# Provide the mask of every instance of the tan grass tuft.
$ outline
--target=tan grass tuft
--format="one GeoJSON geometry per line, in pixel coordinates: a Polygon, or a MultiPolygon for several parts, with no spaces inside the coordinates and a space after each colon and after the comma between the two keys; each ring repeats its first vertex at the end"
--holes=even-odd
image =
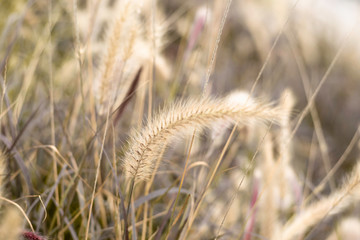
{"type": "Polygon", "coordinates": [[[161,23],[154,26],[154,33],[146,26],[150,24],[146,21],[150,21],[149,16],[145,16],[147,11],[142,4],[134,1],[124,1],[119,3],[119,16],[113,23],[107,36],[107,41],[106,50],[102,60],[101,66],[95,80],[94,89],[95,95],[97,99],[97,107],[100,115],[107,113],[108,107],[121,104],[125,97],[126,91],[123,89],[127,89],[132,82],[128,80],[134,78],[138,70],[146,65],[152,66],[154,64],[161,77],[168,78],[170,74],[169,67],[166,60],[160,53],[164,45],[163,40],[165,32],[161,27],[161,23]],[[153,58],[156,58],[156,62],[153,63],[153,58]]]}
{"type": "Polygon", "coordinates": [[[290,240],[305,233],[309,228],[317,224],[323,219],[329,215],[337,214],[343,210],[356,201],[360,199],[360,162],[354,169],[352,174],[339,190],[336,191],[329,196],[305,208],[303,212],[285,225],[281,232],[281,236],[272,239],[290,240]]]}
{"type": "Polygon", "coordinates": [[[360,239],[360,220],[357,218],[353,217],[349,217],[341,220],[337,227],[327,239],[328,240],[349,240],[360,239]]]}
{"type": "Polygon", "coordinates": [[[255,120],[266,121],[279,121],[282,115],[279,108],[273,108],[269,105],[257,103],[239,104],[234,104],[230,105],[225,99],[200,99],[183,102],[179,102],[157,115],[154,119],[149,121],[146,127],[140,132],[134,132],[130,139],[130,148],[126,153],[123,160],[123,165],[126,175],[137,179],[147,179],[151,174],[154,168],[154,164],[161,151],[164,144],[174,136],[181,136],[189,130],[196,128],[208,127],[213,122],[219,120],[228,120],[245,124],[255,120]]]}
{"type": "MultiPolygon", "coordinates": [[[[112,30],[108,38],[108,43],[107,52],[105,57],[103,61],[103,65],[100,78],[99,83],[98,95],[100,108],[106,108],[107,104],[108,104],[112,94],[108,94],[113,92],[112,89],[114,86],[114,79],[116,68],[117,60],[121,47],[124,44],[120,41],[123,40],[123,34],[127,17],[129,16],[129,12],[130,4],[127,2],[124,6],[123,10],[119,18],[115,22],[112,28],[112,30]]],[[[131,35],[129,32],[128,36],[132,36],[134,32],[133,31],[131,35]]],[[[127,53],[132,52],[128,48],[127,53]]]]}

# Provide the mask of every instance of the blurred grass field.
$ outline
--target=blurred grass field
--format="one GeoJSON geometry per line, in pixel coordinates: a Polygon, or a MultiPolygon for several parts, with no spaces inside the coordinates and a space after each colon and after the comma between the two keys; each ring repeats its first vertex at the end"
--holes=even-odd
{"type": "Polygon", "coordinates": [[[58,239],[330,239],[357,239],[359,226],[360,174],[357,169],[360,147],[360,66],[359,1],[321,0],[317,1],[303,0],[166,1],[84,0],[61,1],[43,0],[1,0],[0,5],[0,81],[1,88],[0,121],[0,239],[58,239]],[[246,112],[258,106],[259,119],[239,121],[232,112],[243,106],[246,112]],[[150,177],[137,176],[138,168],[150,177]],[[279,111],[276,119],[268,120],[273,112],[279,111]]]}

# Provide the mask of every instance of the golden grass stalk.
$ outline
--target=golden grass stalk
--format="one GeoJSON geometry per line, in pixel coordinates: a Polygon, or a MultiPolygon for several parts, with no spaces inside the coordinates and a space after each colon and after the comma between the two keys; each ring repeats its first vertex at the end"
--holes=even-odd
{"type": "Polygon", "coordinates": [[[260,231],[261,235],[267,238],[271,238],[276,230],[277,227],[278,215],[275,196],[275,188],[278,187],[276,183],[275,175],[276,171],[277,173],[276,164],[274,160],[273,147],[273,143],[270,134],[265,137],[263,146],[264,154],[264,161],[261,167],[263,178],[263,187],[259,213],[260,227],[260,231]]]}
{"type": "Polygon", "coordinates": [[[287,89],[282,93],[280,106],[281,104],[283,111],[283,116],[281,123],[280,122],[281,128],[280,135],[278,144],[280,151],[278,158],[278,165],[276,170],[278,174],[277,186],[279,186],[281,203],[280,203],[284,208],[285,199],[287,194],[293,191],[294,186],[292,186],[291,182],[296,182],[296,177],[292,170],[291,164],[293,149],[291,138],[291,131],[290,122],[292,110],[295,103],[295,97],[290,89],[287,89]]]}
{"type": "Polygon", "coordinates": [[[356,201],[360,199],[360,162],[354,169],[351,175],[341,188],[336,191],[329,196],[311,205],[304,209],[302,213],[301,213],[292,220],[285,225],[280,232],[281,235],[272,239],[290,240],[305,233],[310,227],[314,226],[327,216],[335,214],[340,212],[356,201]]]}
{"type": "Polygon", "coordinates": [[[125,154],[123,161],[123,167],[126,175],[137,180],[142,179],[148,179],[151,175],[155,166],[155,162],[161,151],[163,144],[174,137],[183,135],[190,130],[194,128],[200,128],[207,127],[215,121],[224,119],[245,124],[251,121],[257,120],[264,121],[280,121],[282,115],[280,109],[269,106],[269,104],[253,103],[249,104],[234,104],[230,105],[225,99],[211,99],[208,98],[185,101],[180,101],[169,108],[163,111],[148,122],[147,126],[143,130],[139,132],[134,131],[130,138],[130,148],[125,154]]]}
{"type": "Polygon", "coordinates": [[[294,105],[295,103],[295,98],[291,90],[290,89],[286,89],[283,93],[281,97],[281,105],[284,112],[283,114],[284,116],[282,119],[281,123],[280,143],[279,141],[280,149],[280,155],[281,159],[280,160],[283,165],[283,168],[289,164],[291,159],[292,150],[292,146],[290,141],[289,143],[290,135],[291,135],[290,124],[291,113],[294,105]]]}

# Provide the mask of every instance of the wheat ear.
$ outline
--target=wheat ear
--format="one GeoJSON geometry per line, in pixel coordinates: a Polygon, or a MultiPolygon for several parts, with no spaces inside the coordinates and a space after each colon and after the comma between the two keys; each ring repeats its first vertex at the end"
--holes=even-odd
{"type": "Polygon", "coordinates": [[[132,177],[137,180],[143,179],[144,180],[151,176],[156,160],[159,155],[164,144],[176,136],[181,136],[190,129],[207,127],[216,120],[228,120],[245,124],[251,121],[280,121],[281,113],[280,109],[271,107],[269,104],[262,104],[255,101],[251,103],[243,104],[230,104],[224,99],[196,99],[198,100],[181,101],[161,112],[153,119],[148,122],[147,126],[143,128],[141,132],[134,132],[130,137],[130,148],[125,154],[123,161],[123,167],[127,176],[132,177]]]}
{"type": "Polygon", "coordinates": [[[318,223],[327,216],[330,215],[335,214],[340,212],[356,201],[360,200],[360,163],[358,163],[354,169],[353,173],[351,175],[341,188],[333,193],[329,196],[309,206],[301,213],[291,221],[283,227],[281,231],[280,235],[272,239],[288,240],[295,239],[295,237],[305,233],[308,229],[318,223]]]}

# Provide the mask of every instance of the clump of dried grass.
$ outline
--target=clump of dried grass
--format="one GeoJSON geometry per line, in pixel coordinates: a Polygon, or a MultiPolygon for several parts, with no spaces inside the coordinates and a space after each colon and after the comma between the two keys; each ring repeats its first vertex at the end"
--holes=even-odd
{"type": "MultiPolygon", "coordinates": [[[[246,240],[258,238],[279,239],[295,239],[303,237],[318,226],[321,221],[341,212],[359,199],[358,177],[354,173],[339,190],[331,192],[320,200],[305,204],[302,211],[299,204],[304,200],[298,180],[303,174],[301,158],[312,159],[318,165],[317,151],[328,144],[328,138],[319,139],[319,147],[314,137],[310,147],[309,129],[321,130],[326,124],[293,127],[291,119],[294,104],[292,93],[282,90],[288,79],[298,79],[297,71],[292,64],[292,56],[284,47],[283,32],[297,57],[302,78],[309,69],[312,77],[322,74],[322,68],[314,70],[310,64],[317,61],[322,67],[331,54],[322,54],[321,34],[314,35],[316,27],[310,19],[301,27],[302,15],[295,8],[288,8],[285,0],[272,0],[264,7],[262,2],[221,1],[198,8],[188,5],[172,7],[175,1],[72,1],[73,7],[67,8],[68,3],[52,1],[30,1],[26,8],[23,1],[15,0],[4,4],[1,13],[11,4],[24,13],[10,12],[12,18],[0,20],[0,26],[6,26],[0,37],[5,47],[0,49],[5,57],[0,59],[1,105],[0,140],[9,153],[9,177],[6,181],[9,191],[4,190],[5,167],[4,156],[0,154],[0,204],[6,202],[0,225],[0,238],[14,239],[18,237],[25,218],[32,229],[31,219],[36,219],[35,230],[56,239],[134,239],[138,237],[142,239],[240,239],[244,234],[246,240]],[[193,132],[191,142],[187,138],[182,145],[173,144],[169,170],[162,174],[155,173],[167,143],[193,132]],[[252,94],[257,82],[263,86],[256,89],[273,97],[283,91],[279,107],[253,100],[252,94]],[[111,124],[110,115],[119,106],[132,105],[135,98],[132,114],[124,110],[120,124],[111,124]],[[245,86],[258,73],[257,79],[250,94],[236,91],[226,95],[232,89],[245,86]],[[66,17],[73,14],[76,36],[61,30],[69,28],[66,17]],[[193,99],[193,95],[204,90],[206,96],[221,94],[224,98],[193,99]],[[197,140],[193,129],[216,128],[208,137],[207,132],[197,140]],[[77,8],[76,3],[89,5],[88,18],[83,18],[77,8]],[[28,191],[21,188],[20,184],[33,184],[36,198],[28,197],[28,191]],[[170,40],[166,50],[166,59],[162,56],[164,32],[169,33],[170,40]],[[122,158],[123,170],[118,172],[118,149],[126,149],[122,158]],[[153,117],[153,108],[163,102],[169,103],[170,107],[162,109],[153,117]],[[131,212],[125,210],[125,195],[133,196],[131,212]],[[124,146],[124,140],[135,122],[140,130],[130,133],[129,144],[124,146]],[[138,189],[128,188],[126,176],[138,181],[138,189]],[[275,130],[258,122],[273,122],[281,126],[275,130]],[[159,20],[162,6],[166,13],[167,21],[159,20]],[[178,95],[190,99],[172,104],[178,95]],[[233,18],[234,12],[243,16],[244,23],[233,18]],[[147,111],[149,120],[141,130],[141,124],[147,111]],[[39,111],[29,115],[37,103],[42,104],[39,111]],[[273,87],[273,78],[281,82],[281,88],[273,87]],[[7,203],[17,206],[18,212],[9,208],[7,203]],[[51,102],[50,115],[47,106],[50,92],[51,102]],[[300,141],[294,134],[301,127],[300,141]],[[171,82],[162,81],[160,74],[166,76],[171,82]],[[45,79],[40,85],[31,79],[45,79]],[[6,233],[9,223],[16,227],[6,233]],[[46,79],[52,79],[49,92],[46,79]],[[104,112],[109,115],[104,125],[104,112]],[[46,219],[42,217],[46,211],[50,213],[46,219]],[[137,78],[138,84],[127,80],[137,78]],[[299,17],[292,20],[284,15],[299,17]],[[300,28],[286,28],[286,24],[300,28]],[[40,40],[37,35],[39,29],[42,34],[40,40]],[[233,21],[225,21],[228,15],[233,21]],[[176,22],[178,29],[170,25],[176,22]],[[178,193],[172,202],[174,192],[178,193]],[[75,69],[77,60],[79,69],[75,69]],[[18,165],[13,164],[14,157],[18,165]]],[[[315,98],[320,86],[311,97],[311,87],[308,83],[305,87],[309,101],[298,123],[302,122],[310,105],[315,109],[318,103],[315,98]]],[[[42,239],[33,229],[22,234],[26,239],[42,239]]],[[[304,179],[304,185],[310,189],[314,181],[304,179]]],[[[327,78],[336,61],[336,57],[323,78],[327,78]]],[[[322,182],[316,189],[326,188],[327,176],[322,182]]],[[[334,157],[330,148],[326,152],[329,160],[334,157]]],[[[319,110],[318,123],[324,121],[319,110]]],[[[358,227],[357,222],[344,222],[358,227]]],[[[339,166],[330,171],[332,177],[339,166]]],[[[304,101],[296,94],[301,106],[304,101]]],[[[338,165],[348,157],[347,152],[338,165]]]]}

